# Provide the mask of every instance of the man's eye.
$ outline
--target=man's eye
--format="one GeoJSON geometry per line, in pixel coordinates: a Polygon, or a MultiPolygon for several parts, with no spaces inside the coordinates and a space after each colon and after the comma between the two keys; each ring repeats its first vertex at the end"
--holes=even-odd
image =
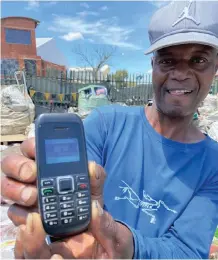
{"type": "Polygon", "coordinates": [[[207,62],[207,59],[200,57],[195,57],[191,59],[191,62],[197,64],[203,64],[207,62]]]}
{"type": "Polygon", "coordinates": [[[171,59],[163,59],[159,61],[159,64],[169,65],[173,64],[173,60],[171,59]]]}

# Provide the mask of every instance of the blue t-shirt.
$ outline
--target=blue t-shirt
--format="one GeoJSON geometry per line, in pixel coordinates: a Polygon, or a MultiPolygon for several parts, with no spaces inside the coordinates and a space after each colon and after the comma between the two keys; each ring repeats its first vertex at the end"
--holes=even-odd
{"type": "Polygon", "coordinates": [[[113,218],[122,222],[129,227],[133,234],[135,251],[134,258],[208,258],[209,250],[218,221],[218,143],[207,136],[203,141],[191,144],[180,143],[166,138],[155,131],[146,118],[143,107],[127,107],[116,105],[97,108],[88,116],[84,122],[87,144],[88,158],[103,166],[107,175],[104,188],[104,205],[113,218]]]}

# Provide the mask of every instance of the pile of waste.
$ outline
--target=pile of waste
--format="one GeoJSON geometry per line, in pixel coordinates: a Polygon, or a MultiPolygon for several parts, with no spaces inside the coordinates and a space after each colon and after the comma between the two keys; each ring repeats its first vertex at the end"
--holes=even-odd
{"type": "Polygon", "coordinates": [[[26,128],[29,124],[33,122],[35,115],[35,108],[33,103],[25,88],[25,85],[19,85],[15,84],[13,85],[2,85],[0,94],[1,104],[1,118],[0,123],[1,131],[1,135],[7,135],[24,134],[26,128]]]}
{"type": "Polygon", "coordinates": [[[212,138],[217,141],[218,141],[218,94],[216,95],[212,95],[210,93],[202,103],[198,110],[199,114],[198,120],[196,120],[197,127],[198,126],[201,130],[201,131],[207,134],[212,138]]]}

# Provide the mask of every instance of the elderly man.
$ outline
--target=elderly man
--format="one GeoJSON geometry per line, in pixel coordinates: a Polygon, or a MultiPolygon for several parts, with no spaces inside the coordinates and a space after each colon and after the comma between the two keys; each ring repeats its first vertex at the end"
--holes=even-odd
{"type": "Polygon", "coordinates": [[[16,243],[15,254],[17,258],[48,258],[57,253],[66,258],[208,258],[209,250],[218,221],[218,144],[196,128],[192,119],[200,103],[207,95],[218,67],[218,2],[189,1],[185,2],[176,1],[156,11],[152,18],[149,30],[151,45],[146,53],[153,53],[152,65],[153,71],[154,103],[150,107],[123,107],[116,105],[98,108],[86,119],[84,124],[86,135],[92,193],[92,218],[89,230],[76,236],[57,241],[48,245],[45,241],[45,234],[38,213],[27,214],[37,210],[37,190],[35,186],[36,170],[34,159],[34,140],[28,140],[22,144],[23,156],[13,155],[3,161],[2,168],[7,176],[2,182],[2,194],[15,202],[8,214],[15,224],[20,226],[16,243]]]}

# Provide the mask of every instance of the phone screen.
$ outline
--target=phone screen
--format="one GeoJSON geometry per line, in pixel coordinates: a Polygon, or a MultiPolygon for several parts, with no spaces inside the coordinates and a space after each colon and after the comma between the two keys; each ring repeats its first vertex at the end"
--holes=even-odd
{"type": "Polygon", "coordinates": [[[54,164],[70,162],[79,162],[80,160],[80,156],[78,139],[76,138],[69,138],[67,139],[46,139],[45,142],[45,147],[46,163],[49,164],[54,164]]]}

